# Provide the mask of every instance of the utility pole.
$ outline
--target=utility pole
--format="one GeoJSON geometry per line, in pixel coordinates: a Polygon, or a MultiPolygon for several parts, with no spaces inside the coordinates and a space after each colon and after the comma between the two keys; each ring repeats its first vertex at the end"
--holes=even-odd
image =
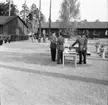
{"type": "Polygon", "coordinates": [[[10,16],[11,8],[11,2],[14,2],[10,0],[6,0],[6,1],[9,5],[9,11],[8,16],[10,16]]]}
{"type": "Polygon", "coordinates": [[[35,19],[34,16],[34,12],[36,8],[35,5],[32,5],[32,43],[34,39],[34,23],[35,19]]]}
{"type": "MultiPolygon", "coordinates": [[[[107,20],[108,18],[108,0],[107,1],[107,9],[106,7],[107,11],[107,20]]],[[[108,28],[108,24],[107,22],[107,26],[108,28]]]]}
{"type": "Polygon", "coordinates": [[[12,1],[9,0],[9,17],[10,15],[11,7],[11,3],[10,2],[12,1]]]}
{"type": "Polygon", "coordinates": [[[35,42],[33,41],[34,39],[34,9],[32,12],[32,42],[35,42]]]}
{"type": "Polygon", "coordinates": [[[38,41],[40,44],[41,40],[41,0],[39,0],[39,36],[38,41]]]}
{"type": "Polygon", "coordinates": [[[50,38],[51,30],[51,7],[52,1],[50,0],[50,4],[49,13],[49,36],[50,38]]]}
{"type": "Polygon", "coordinates": [[[24,9],[24,20],[26,24],[26,0],[25,1],[24,6],[25,4],[24,9]]]}

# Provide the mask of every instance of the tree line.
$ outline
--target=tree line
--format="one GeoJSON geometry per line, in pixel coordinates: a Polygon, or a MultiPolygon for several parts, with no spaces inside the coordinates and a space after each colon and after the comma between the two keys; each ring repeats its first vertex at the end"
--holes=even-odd
{"type": "Polygon", "coordinates": [[[79,21],[80,19],[80,2],[79,4],[78,0],[63,0],[61,4],[60,15],[59,17],[60,27],[63,33],[69,37],[74,36],[72,35],[76,35],[76,30],[77,32],[76,28],[78,19],[79,21]]]}
{"type": "MultiPolygon", "coordinates": [[[[25,22],[28,26],[30,29],[34,29],[35,30],[36,29],[36,25],[39,24],[39,11],[40,13],[40,21],[43,22],[45,21],[45,17],[43,13],[40,11],[39,10],[36,5],[36,4],[33,3],[30,7],[30,8],[25,4],[27,3],[22,4],[22,8],[20,12],[18,8],[17,9],[17,4],[16,6],[13,2],[10,6],[11,7],[10,12],[10,16],[17,16],[17,15],[21,17],[21,19],[25,21],[25,22]]],[[[4,3],[0,3],[0,16],[9,16],[9,3],[7,2],[2,2],[4,3]]]]}
{"type": "MultiPolygon", "coordinates": [[[[78,18],[79,20],[80,18],[80,2],[79,4],[78,0],[63,0],[61,4],[61,6],[59,14],[58,22],[60,22],[60,27],[63,31],[65,34],[69,34],[70,35],[74,34],[76,27],[78,18]]],[[[12,3],[11,6],[11,8],[10,15],[13,16],[19,15],[26,23],[30,29],[31,28],[33,31],[37,31],[36,28],[39,23],[39,11],[40,13],[40,20],[41,22],[45,22],[45,18],[44,14],[40,11],[39,10],[36,5],[36,4],[33,3],[30,7],[30,8],[25,4],[27,3],[22,4],[22,10],[20,11],[18,10],[17,5],[16,5],[12,3]]],[[[8,16],[9,12],[9,4],[8,2],[6,3],[0,3],[0,16],[8,16]]]]}

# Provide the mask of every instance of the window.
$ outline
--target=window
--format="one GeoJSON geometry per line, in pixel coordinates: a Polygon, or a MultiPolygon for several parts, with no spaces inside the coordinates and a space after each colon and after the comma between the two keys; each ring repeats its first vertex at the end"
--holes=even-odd
{"type": "Polygon", "coordinates": [[[96,30],[93,31],[93,36],[95,37],[99,37],[99,32],[96,30]]]}
{"type": "Polygon", "coordinates": [[[108,30],[106,30],[105,33],[106,36],[108,36],[108,30]]]}
{"type": "Polygon", "coordinates": [[[96,30],[94,30],[93,33],[93,35],[99,35],[99,32],[96,30]]]}

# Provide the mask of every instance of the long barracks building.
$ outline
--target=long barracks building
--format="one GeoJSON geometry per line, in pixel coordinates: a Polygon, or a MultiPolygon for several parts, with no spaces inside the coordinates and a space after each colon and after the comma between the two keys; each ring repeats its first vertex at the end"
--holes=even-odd
{"type": "MultiPolygon", "coordinates": [[[[97,37],[100,38],[108,38],[108,22],[77,22],[76,26],[77,32],[82,32],[87,31],[88,33],[89,38],[97,37]]],[[[60,23],[58,22],[52,22],[51,25],[51,31],[54,32],[58,31],[60,28],[60,23]]],[[[41,29],[42,31],[45,30],[47,34],[49,30],[49,23],[47,22],[41,24],[41,29]]]]}

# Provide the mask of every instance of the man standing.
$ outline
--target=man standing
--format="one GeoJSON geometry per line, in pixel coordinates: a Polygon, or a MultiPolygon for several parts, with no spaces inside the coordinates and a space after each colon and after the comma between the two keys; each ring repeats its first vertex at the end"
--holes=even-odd
{"type": "Polygon", "coordinates": [[[84,40],[83,53],[82,52],[83,56],[83,63],[86,64],[86,60],[87,50],[87,46],[88,38],[84,35],[82,35],[82,39],[84,40]]]}
{"type": "Polygon", "coordinates": [[[55,33],[53,33],[50,38],[50,43],[51,55],[51,60],[54,61],[55,61],[56,57],[56,52],[57,40],[55,33]]]}
{"type": "Polygon", "coordinates": [[[82,61],[85,65],[86,64],[86,60],[87,46],[87,39],[85,35],[83,35],[81,36],[83,37],[79,36],[78,37],[76,40],[69,48],[70,50],[74,45],[78,44],[79,45],[78,50],[79,56],[79,60],[78,64],[82,64],[82,61]],[[83,57],[83,61],[82,59],[83,57]]]}
{"type": "Polygon", "coordinates": [[[62,64],[63,62],[63,57],[64,45],[64,39],[61,32],[59,32],[59,35],[57,41],[57,47],[58,51],[57,58],[57,64],[62,64]]]}

